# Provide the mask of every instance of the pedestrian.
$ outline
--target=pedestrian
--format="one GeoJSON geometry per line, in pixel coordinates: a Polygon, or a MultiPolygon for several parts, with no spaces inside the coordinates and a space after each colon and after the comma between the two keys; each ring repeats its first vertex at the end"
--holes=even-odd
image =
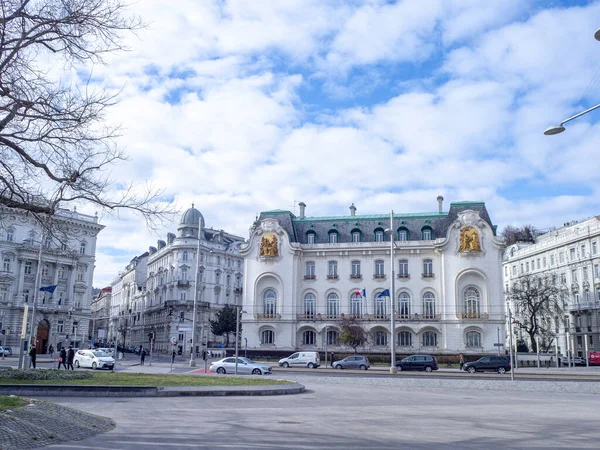
{"type": "Polygon", "coordinates": [[[171,361],[172,365],[173,364],[175,360],[176,352],[174,349],[172,352],[171,361]]]}
{"type": "Polygon", "coordinates": [[[58,369],[60,369],[62,363],[62,366],[63,364],[65,370],[69,370],[67,368],[67,353],[64,347],[60,350],[58,361],[58,369]]]}
{"type": "Polygon", "coordinates": [[[48,350],[50,354],[51,358],[53,358],[54,350],[54,349],[52,345],[50,345],[49,350],[48,350]]]}
{"type": "Polygon", "coordinates": [[[464,362],[464,358],[463,354],[458,355],[460,356],[459,362],[460,366],[460,370],[462,371],[463,370],[464,362]]]}
{"type": "Polygon", "coordinates": [[[73,350],[72,346],[69,346],[69,349],[67,353],[67,371],[70,367],[71,370],[74,370],[73,364],[75,353],[74,348],[73,350]]]}
{"type": "Polygon", "coordinates": [[[334,367],[334,363],[335,353],[333,352],[331,352],[331,365],[332,369],[334,367]]]}
{"type": "Polygon", "coordinates": [[[30,346],[29,357],[30,355],[31,363],[31,367],[32,365],[34,370],[36,367],[36,347],[34,346],[30,346]]]}
{"type": "Polygon", "coordinates": [[[145,349],[141,349],[141,353],[140,351],[141,357],[141,365],[144,365],[146,354],[146,353],[145,349]]]}

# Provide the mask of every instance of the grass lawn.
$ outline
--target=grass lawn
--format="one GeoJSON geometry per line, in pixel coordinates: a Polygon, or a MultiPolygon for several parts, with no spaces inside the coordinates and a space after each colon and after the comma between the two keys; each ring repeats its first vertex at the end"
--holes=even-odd
{"type": "Polygon", "coordinates": [[[251,378],[220,376],[203,376],[171,374],[142,374],[130,373],[94,372],[92,379],[58,380],[8,380],[0,378],[0,384],[49,384],[72,385],[117,385],[140,386],[258,386],[282,384],[290,384],[290,382],[268,378],[251,378]]]}
{"type": "Polygon", "coordinates": [[[25,406],[31,402],[29,399],[24,398],[20,397],[0,396],[0,412],[9,409],[13,409],[25,406]]]}

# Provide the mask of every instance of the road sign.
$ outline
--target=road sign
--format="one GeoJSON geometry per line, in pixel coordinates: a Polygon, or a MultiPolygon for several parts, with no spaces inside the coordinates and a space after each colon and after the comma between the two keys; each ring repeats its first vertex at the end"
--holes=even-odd
{"type": "Polygon", "coordinates": [[[24,309],[22,326],[21,335],[21,339],[25,339],[27,331],[27,321],[28,309],[29,309],[28,305],[25,305],[24,309]]]}
{"type": "Polygon", "coordinates": [[[179,326],[177,327],[178,331],[183,332],[191,332],[192,330],[192,328],[190,327],[185,327],[179,326]]]}
{"type": "Polygon", "coordinates": [[[494,343],[494,346],[498,347],[502,347],[505,345],[502,343],[494,343]]]}

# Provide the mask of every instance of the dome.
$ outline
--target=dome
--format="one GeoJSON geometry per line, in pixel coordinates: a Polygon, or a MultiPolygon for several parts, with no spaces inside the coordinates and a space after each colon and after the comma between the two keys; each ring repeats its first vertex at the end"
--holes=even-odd
{"type": "Polygon", "coordinates": [[[185,211],[182,216],[178,227],[179,235],[182,236],[197,236],[198,225],[200,220],[201,227],[204,228],[205,226],[205,222],[203,216],[200,211],[195,208],[192,203],[192,207],[185,211]]]}

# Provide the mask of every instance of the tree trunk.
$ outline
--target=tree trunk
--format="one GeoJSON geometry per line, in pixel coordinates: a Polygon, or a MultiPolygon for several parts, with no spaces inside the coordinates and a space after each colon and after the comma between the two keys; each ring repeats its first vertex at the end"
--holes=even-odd
{"type": "Polygon", "coordinates": [[[532,332],[528,332],[530,338],[531,346],[531,350],[533,353],[537,353],[537,347],[536,334],[532,332]]]}

